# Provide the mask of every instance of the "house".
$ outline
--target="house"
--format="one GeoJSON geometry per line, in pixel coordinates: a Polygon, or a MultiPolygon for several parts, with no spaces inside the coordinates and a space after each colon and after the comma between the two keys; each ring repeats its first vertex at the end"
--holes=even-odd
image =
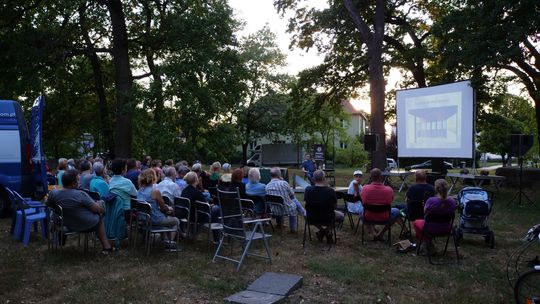
{"type": "MultiPolygon", "coordinates": [[[[349,114],[349,121],[341,120],[342,126],[346,130],[346,134],[350,137],[361,136],[366,133],[366,129],[368,128],[367,113],[362,109],[360,101],[354,101],[348,100],[341,103],[344,112],[349,114]]],[[[248,148],[248,152],[252,153],[254,148],[258,145],[273,143],[291,143],[293,139],[289,136],[279,136],[273,140],[265,137],[257,139],[251,142],[248,148]]],[[[335,143],[336,147],[345,148],[347,147],[347,141],[341,141],[340,138],[335,138],[335,143]]]]}

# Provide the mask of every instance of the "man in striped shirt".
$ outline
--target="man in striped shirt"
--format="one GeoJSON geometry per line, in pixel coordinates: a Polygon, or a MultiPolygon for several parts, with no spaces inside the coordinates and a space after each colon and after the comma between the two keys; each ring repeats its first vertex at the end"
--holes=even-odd
{"type": "MultiPolygon", "coordinates": [[[[294,193],[289,184],[284,180],[282,178],[280,168],[275,167],[270,170],[271,181],[266,185],[266,194],[275,195],[283,197],[285,205],[286,211],[289,217],[289,224],[291,232],[293,233],[297,231],[297,218],[296,216],[298,212],[305,217],[306,212],[300,202],[294,197],[294,193]]],[[[279,226],[281,225],[283,220],[281,216],[275,218],[279,226]]],[[[273,209],[272,212],[275,213],[273,209]]]]}

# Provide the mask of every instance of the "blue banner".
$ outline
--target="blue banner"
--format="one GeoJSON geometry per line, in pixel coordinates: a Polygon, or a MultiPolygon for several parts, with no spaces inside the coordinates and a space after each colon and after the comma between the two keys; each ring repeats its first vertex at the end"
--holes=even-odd
{"type": "Polygon", "coordinates": [[[46,159],[43,151],[42,138],[42,119],[44,104],[44,100],[43,96],[39,96],[34,102],[31,112],[30,127],[30,137],[32,152],[33,175],[36,186],[36,194],[44,196],[48,191],[48,186],[46,172],[46,159]]]}

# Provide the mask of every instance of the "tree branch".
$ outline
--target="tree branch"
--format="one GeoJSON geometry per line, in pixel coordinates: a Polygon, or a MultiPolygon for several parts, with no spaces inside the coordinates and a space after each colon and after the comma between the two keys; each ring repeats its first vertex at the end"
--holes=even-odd
{"type": "Polygon", "coordinates": [[[366,43],[371,40],[372,33],[371,32],[368,26],[364,20],[360,17],[354,5],[351,0],[343,0],[345,6],[347,10],[349,15],[358,31],[359,31],[362,38],[366,43]]]}
{"type": "Polygon", "coordinates": [[[148,72],[140,75],[136,75],[132,76],[132,79],[135,80],[139,80],[150,76],[153,74],[150,72],[148,72]]]}
{"type": "Polygon", "coordinates": [[[535,93],[537,89],[534,83],[531,79],[528,74],[518,68],[514,66],[508,65],[504,65],[500,66],[500,67],[509,71],[510,71],[520,78],[531,95],[535,93]]]}
{"type": "Polygon", "coordinates": [[[526,47],[530,52],[535,59],[535,65],[540,71],[540,53],[535,47],[529,40],[528,38],[525,38],[524,42],[523,42],[526,47]]]}

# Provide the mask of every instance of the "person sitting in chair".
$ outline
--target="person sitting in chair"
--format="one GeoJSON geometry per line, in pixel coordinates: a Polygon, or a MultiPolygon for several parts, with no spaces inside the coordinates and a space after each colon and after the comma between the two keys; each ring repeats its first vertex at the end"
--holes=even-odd
{"type": "MultiPolygon", "coordinates": [[[[314,186],[308,186],[305,190],[304,198],[306,203],[306,207],[308,220],[311,219],[315,221],[328,222],[328,219],[332,220],[334,217],[334,221],[338,223],[343,222],[344,218],[344,214],[342,212],[334,210],[334,209],[337,204],[337,198],[334,189],[330,188],[327,183],[324,171],[318,170],[313,173],[313,177],[315,184],[314,186]],[[329,214],[320,214],[324,210],[328,210],[329,214]]],[[[314,224],[319,230],[316,234],[319,241],[322,241],[325,236],[329,244],[333,243],[333,233],[330,226],[323,226],[319,224],[314,224]]]]}
{"type": "Polygon", "coordinates": [[[100,214],[104,214],[105,210],[102,203],[95,202],[87,193],[81,190],[77,189],[79,182],[79,174],[77,170],[73,169],[67,169],[62,176],[63,189],[59,190],[53,190],[49,195],[47,203],[51,206],[57,205],[63,208],[64,225],[70,230],[77,232],[88,232],[95,231],[98,238],[102,246],[102,253],[107,254],[112,251],[112,247],[106,235],[103,219],[100,214]]]}
{"type": "Polygon", "coordinates": [[[434,188],[433,186],[427,183],[426,170],[419,170],[415,172],[415,179],[416,183],[409,188],[406,194],[407,201],[425,201],[426,199],[435,195],[434,188]]]}
{"type": "Polygon", "coordinates": [[[361,185],[363,173],[359,170],[355,170],[353,173],[353,179],[350,183],[347,193],[353,196],[353,201],[347,202],[347,206],[348,212],[356,214],[362,215],[363,209],[361,202],[361,197],[362,185],[361,185]]]}
{"type": "Polygon", "coordinates": [[[106,180],[105,171],[106,171],[104,166],[101,162],[97,162],[93,164],[93,170],[95,175],[90,182],[89,186],[89,190],[95,192],[99,193],[100,197],[103,198],[110,190],[109,186],[106,180]]]}
{"type": "MultiPolygon", "coordinates": [[[[295,198],[294,193],[291,188],[288,182],[284,180],[281,175],[281,170],[276,167],[270,169],[271,181],[267,184],[266,189],[266,194],[274,195],[282,197],[289,216],[289,224],[291,233],[296,233],[297,229],[297,218],[296,216],[298,212],[304,216],[306,215],[305,210],[299,201],[295,198]]],[[[276,216],[276,221],[279,228],[281,225],[283,220],[281,216],[276,216]]]]}
{"type": "MultiPolygon", "coordinates": [[[[445,179],[439,179],[435,181],[435,191],[437,195],[428,199],[424,206],[424,214],[446,214],[455,212],[456,206],[456,202],[452,197],[448,197],[448,184],[445,179]]],[[[424,228],[424,219],[419,219],[414,221],[414,228],[417,240],[419,240],[423,237],[422,233],[424,228]]],[[[447,231],[451,228],[450,223],[440,224],[432,223],[430,226],[430,232],[434,233],[447,231]]],[[[432,242],[424,237],[428,246],[428,250],[433,251],[434,249],[432,242]]]]}
{"type": "MultiPolygon", "coordinates": [[[[361,193],[362,203],[365,204],[367,203],[375,205],[391,205],[394,198],[394,193],[392,188],[383,184],[383,176],[381,170],[377,168],[373,168],[370,172],[371,183],[364,186],[361,193]]],[[[374,240],[382,240],[382,237],[388,228],[390,226],[387,226],[378,233],[373,226],[369,225],[368,228],[369,232],[374,236],[374,240]]],[[[399,217],[399,210],[396,208],[391,208],[390,218],[388,224],[391,225],[397,220],[401,221],[399,217]]],[[[369,219],[377,221],[386,219],[385,214],[375,214],[369,219]]]]}
{"type": "MultiPolygon", "coordinates": [[[[151,205],[151,217],[152,225],[178,228],[179,224],[179,219],[173,216],[172,217],[174,209],[171,207],[166,205],[160,191],[155,185],[157,178],[155,171],[152,169],[145,169],[139,176],[139,183],[140,187],[138,192],[137,199],[143,200],[151,205]]],[[[165,239],[170,241],[171,247],[175,248],[176,244],[173,241],[176,235],[176,232],[167,232],[163,235],[165,239]]]]}

